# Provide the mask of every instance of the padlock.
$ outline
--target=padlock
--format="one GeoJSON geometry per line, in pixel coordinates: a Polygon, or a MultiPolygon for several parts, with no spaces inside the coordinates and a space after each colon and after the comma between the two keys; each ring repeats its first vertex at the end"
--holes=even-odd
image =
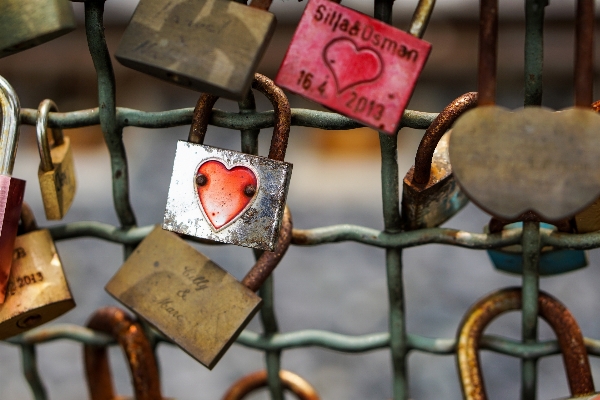
{"type": "Polygon", "coordinates": [[[239,101],[244,99],[250,88],[257,67],[274,32],[276,20],[274,15],[266,11],[273,0],[253,0],[249,6],[226,0],[141,0],[138,5],[114,55],[121,64],[164,80],[199,91],[239,101]]]}
{"type": "Polygon", "coordinates": [[[65,276],[60,258],[49,231],[45,229],[39,230],[32,211],[26,203],[22,205],[21,228],[22,232],[15,240],[11,272],[5,302],[0,307],[0,340],[14,336],[50,321],[60,316],[75,307],[74,301],[65,276]]]}
{"type": "Polygon", "coordinates": [[[448,145],[451,132],[448,131],[456,119],[466,111],[476,106],[477,102],[477,93],[471,92],[463,95],[454,100],[439,114],[426,131],[419,145],[415,159],[415,163],[404,177],[402,197],[402,216],[405,230],[412,230],[435,227],[443,223],[453,216],[467,204],[468,200],[454,180],[448,154],[448,145]]]}
{"type": "Polygon", "coordinates": [[[13,255],[14,245],[18,227],[25,187],[25,181],[11,177],[14,165],[20,130],[20,107],[19,100],[14,90],[6,80],[0,76],[0,98],[1,116],[0,149],[3,149],[0,158],[0,304],[4,303],[13,255]]]}
{"type": "Polygon", "coordinates": [[[69,0],[46,0],[42,1],[22,0],[1,0],[0,5],[0,58],[22,51],[46,42],[70,32],[75,29],[76,24],[72,8],[69,0]]]}
{"type": "MultiPolygon", "coordinates": [[[[555,112],[541,107],[529,106],[517,111],[511,111],[495,106],[497,24],[498,10],[497,0],[481,1],[481,8],[478,107],[462,115],[455,123],[449,149],[455,178],[469,199],[485,211],[502,220],[511,221],[522,220],[521,216],[529,213],[537,216],[537,220],[555,225],[560,221],[573,216],[584,209],[600,196],[600,142],[597,138],[600,127],[600,116],[591,109],[593,44],[587,40],[576,46],[576,78],[581,84],[576,85],[575,108],[555,112]],[[590,65],[589,71],[577,66],[590,65]]],[[[578,1],[578,6],[592,11],[578,12],[577,28],[588,31],[591,39],[593,28],[593,0],[578,1]]]]}
{"type": "Polygon", "coordinates": [[[76,189],[73,155],[71,150],[70,139],[63,135],[62,129],[58,128],[52,129],[53,142],[50,146],[47,135],[48,115],[49,111],[59,112],[56,105],[50,98],[41,102],[39,106],[36,126],[38,146],[41,160],[38,172],[38,176],[46,218],[50,220],[58,220],[62,219],[72,204],[76,189]]]}
{"type": "MultiPolygon", "coordinates": [[[[266,369],[249,374],[243,377],[237,381],[231,386],[221,400],[241,400],[254,391],[268,385],[268,378],[266,369]]],[[[286,370],[280,370],[279,375],[283,387],[291,392],[300,400],[320,400],[320,397],[314,388],[303,378],[296,374],[286,370]]]]}
{"type": "Polygon", "coordinates": [[[292,223],[290,214],[286,208],[276,251],[263,253],[241,283],[175,234],[157,227],[144,239],[106,286],[107,292],[144,319],[189,354],[211,370],[262,305],[262,300],[255,293],[277,265],[291,242],[292,223]]]}
{"type": "Polygon", "coordinates": [[[380,131],[393,135],[398,131],[401,118],[431,50],[431,45],[419,38],[423,34],[435,2],[422,2],[414,17],[410,34],[356,11],[339,5],[339,1],[321,0],[309,0],[275,80],[277,85],[380,131]]]}
{"type": "Polygon", "coordinates": [[[273,250],[286,200],[293,165],[284,161],[291,121],[291,114],[288,101],[283,92],[266,77],[257,73],[252,87],[266,95],[275,108],[275,127],[268,158],[203,145],[210,114],[217,97],[203,93],[196,106],[188,140],[178,142],[164,219],[163,228],[179,233],[206,239],[264,250],[273,250]]]}
{"type": "MultiPolygon", "coordinates": [[[[160,379],[156,359],[150,342],[144,333],[143,327],[130,316],[118,308],[114,307],[104,307],[94,313],[87,324],[88,328],[107,334],[114,338],[120,346],[125,354],[130,371],[136,400],[163,400],[160,387],[160,379]]],[[[132,400],[133,397],[115,396],[108,357],[108,349],[104,346],[96,346],[85,344],[84,352],[85,376],[91,400],[132,400]]]]}
{"type": "MultiPolygon", "coordinates": [[[[541,250],[539,261],[539,275],[546,276],[560,274],[586,267],[588,263],[586,252],[582,250],[564,249],[556,249],[551,246],[544,246],[541,250]]],[[[495,268],[505,272],[517,274],[522,274],[523,262],[522,246],[517,244],[498,249],[488,249],[487,253],[495,268]]],[[[557,227],[546,223],[540,223],[540,231],[547,233],[557,231],[557,227]]],[[[499,230],[522,229],[523,222],[514,222],[501,227],[499,230]]],[[[487,225],[484,229],[484,233],[491,233],[487,225]]]]}
{"type": "MultiPolygon", "coordinates": [[[[457,333],[457,361],[462,392],[465,400],[483,400],[487,398],[479,358],[479,345],[484,330],[489,323],[501,314],[508,311],[522,309],[522,294],[520,288],[506,288],[493,293],[481,299],[469,309],[460,324],[457,333]]],[[[588,357],[582,333],[574,317],[562,303],[550,295],[540,291],[538,299],[539,314],[555,332],[562,354],[572,397],[586,396],[594,393],[594,386],[588,357]]]]}

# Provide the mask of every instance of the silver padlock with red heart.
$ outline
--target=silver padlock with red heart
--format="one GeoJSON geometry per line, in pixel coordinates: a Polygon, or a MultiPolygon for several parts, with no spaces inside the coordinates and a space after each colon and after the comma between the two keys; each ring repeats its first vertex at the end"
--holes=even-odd
{"type": "Polygon", "coordinates": [[[256,73],[252,87],[266,95],[274,106],[275,116],[274,132],[268,158],[203,145],[211,110],[218,97],[207,94],[202,95],[196,106],[188,140],[178,142],[163,226],[167,230],[206,239],[264,250],[274,250],[285,205],[293,165],[284,161],[291,122],[291,113],[289,103],[282,91],[269,79],[256,73]]]}

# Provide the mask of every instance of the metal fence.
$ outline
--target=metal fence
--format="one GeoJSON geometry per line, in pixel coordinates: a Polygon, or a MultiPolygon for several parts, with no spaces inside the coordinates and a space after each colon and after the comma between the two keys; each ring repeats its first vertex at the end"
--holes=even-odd
{"type": "MultiPolygon", "coordinates": [[[[523,248],[523,342],[487,334],[483,337],[481,348],[522,359],[522,392],[524,400],[535,398],[537,376],[536,363],[540,358],[559,353],[557,341],[537,341],[537,326],[539,282],[538,268],[540,249],[544,246],[575,249],[589,249],[600,247],[600,233],[579,234],[545,233],[535,223],[525,222],[522,230],[512,230],[507,233],[490,235],[443,228],[403,231],[400,210],[397,137],[380,134],[382,168],[381,172],[384,231],[347,224],[303,230],[294,229],[292,244],[300,246],[310,246],[349,241],[385,249],[389,308],[389,331],[352,336],[319,330],[279,332],[273,301],[273,283],[270,278],[259,292],[265,303],[260,314],[264,332],[243,331],[237,340],[238,344],[265,352],[270,394],[273,399],[283,399],[282,386],[279,375],[282,351],[289,349],[312,346],[350,353],[358,353],[378,349],[388,349],[391,357],[394,399],[408,399],[407,358],[411,351],[453,356],[456,350],[456,340],[452,338],[431,338],[407,332],[402,264],[402,251],[406,248],[435,243],[474,249],[486,249],[521,244],[523,248]]],[[[91,221],[71,223],[50,227],[54,240],[65,240],[80,237],[92,237],[124,245],[125,258],[151,230],[152,226],[138,227],[129,198],[129,175],[122,130],[128,126],[156,129],[191,124],[193,108],[152,112],[116,107],[114,75],[103,31],[104,0],[85,0],[85,25],[89,48],[97,74],[99,108],[50,115],[49,126],[67,129],[100,124],[110,154],[114,205],[121,226],[91,221]]],[[[36,329],[7,341],[21,347],[25,376],[37,400],[47,399],[47,394],[37,370],[35,345],[59,339],[67,339],[94,345],[114,345],[114,341],[105,335],[80,326],[62,324],[36,329]]],[[[536,0],[527,0],[526,74],[535,78],[526,80],[526,104],[541,104],[541,75],[543,6],[540,13],[536,0]]],[[[273,111],[259,112],[246,109],[243,114],[220,111],[215,109],[209,122],[213,125],[241,131],[242,151],[256,154],[259,129],[273,127],[273,111]]],[[[337,114],[304,109],[292,109],[292,125],[338,130],[358,128],[360,124],[337,114]]],[[[426,129],[437,114],[408,110],[402,120],[402,127],[426,129]]],[[[375,0],[375,17],[390,23],[393,0],[375,0]]],[[[21,122],[35,126],[37,109],[22,109],[21,122]]],[[[585,338],[588,354],[600,356],[600,340],[585,338]]],[[[154,343],[168,340],[146,327],[154,343]]]]}

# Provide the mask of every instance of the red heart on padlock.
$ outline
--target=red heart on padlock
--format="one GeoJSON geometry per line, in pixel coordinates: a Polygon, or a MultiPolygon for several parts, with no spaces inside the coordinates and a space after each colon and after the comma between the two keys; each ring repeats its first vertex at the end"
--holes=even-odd
{"type": "Polygon", "coordinates": [[[323,50],[323,58],[325,63],[332,73],[336,84],[338,94],[354,86],[374,81],[380,77],[383,71],[383,63],[378,53],[369,48],[365,47],[359,48],[352,40],[345,38],[339,38],[331,41],[323,50]]]}
{"type": "Polygon", "coordinates": [[[258,191],[258,184],[256,175],[250,168],[240,165],[229,168],[218,160],[208,160],[199,166],[195,179],[195,183],[201,206],[205,215],[215,229],[219,230],[237,218],[248,208],[258,191]]]}

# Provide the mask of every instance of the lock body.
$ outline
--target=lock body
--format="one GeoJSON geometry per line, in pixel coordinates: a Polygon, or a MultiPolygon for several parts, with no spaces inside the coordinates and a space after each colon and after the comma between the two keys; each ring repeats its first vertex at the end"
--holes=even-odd
{"type": "Polygon", "coordinates": [[[163,225],[164,229],[184,234],[226,243],[266,250],[274,250],[285,205],[292,169],[292,164],[263,157],[182,141],[178,141],[177,148],[163,225]],[[203,184],[197,180],[199,172],[207,181],[203,184]]]}
{"type": "Polygon", "coordinates": [[[57,252],[51,236],[48,230],[37,230],[18,236],[15,241],[12,266],[5,303],[0,306],[0,341],[38,326],[58,317],[76,306],[65,277],[60,258],[57,252]]]}
{"type": "Polygon", "coordinates": [[[142,0],[137,7],[115,54],[116,59],[126,66],[185,87],[231,99],[241,101],[249,91],[255,70],[273,34],[276,22],[274,14],[227,0],[142,0]]]}
{"type": "Polygon", "coordinates": [[[19,0],[2,0],[0,4],[0,58],[25,50],[58,37],[75,29],[76,24],[71,5],[69,0],[47,0],[43,1],[19,0]]]}
{"type": "Polygon", "coordinates": [[[7,287],[13,260],[13,252],[22,205],[25,187],[25,181],[6,175],[0,175],[0,273],[0,304],[3,304],[7,291],[7,287]]]}
{"type": "Polygon", "coordinates": [[[468,203],[468,199],[458,185],[452,174],[452,168],[449,160],[448,149],[450,131],[439,140],[432,159],[430,178],[426,185],[417,183],[413,180],[415,166],[411,167],[403,181],[402,204],[402,216],[405,230],[412,230],[436,227],[448,220],[457,213],[468,203]]]}
{"type": "Polygon", "coordinates": [[[274,83],[280,86],[378,130],[394,135],[399,128],[400,120],[411,96],[418,77],[428,57],[431,48],[430,44],[382,22],[328,0],[309,0],[274,83]]]}
{"type": "Polygon", "coordinates": [[[574,217],[575,230],[579,233],[585,233],[594,232],[600,230],[600,199],[597,199],[593,204],[579,213],[574,217]]]}
{"type": "Polygon", "coordinates": [[[156,227],[140,244],[106,286],[108,293],[145,319],[189,354],[211,370],[261,306],[262,300],[253,292],[173,233],[156,227]]]}
{"type": "MultiPolygon", "coordinates": [[[[559,274],[583,268],[587,266],[588,262],[586,254],[584,250],[559,249],[555,249],[550,246],[544,246],[541,251],[539,263],[539,271],[540,275],[546,276],[559,274]]],[[[521,245],[513,245],[500,249],[488,249],[487,253],[495,268],[502,271],[515,274],[522,274],[523,258],[521,245]]],[[[522,227],[522,222],[516,222],[505,226],[505,229],[514,229],[522,227]]],[[[554,226],[541,222],[540,227],[546,231],[553,230],[557,230],[554,226]]],[[[488,232],[487,225],[484,230],[488,232]]]]}
{"type": "Polygon", "coordinates": [[[62,144],[52,147],[50,151],[53,165],[53,169],[49,171],[43,171],[41,167],[38,170],[38,176],[46,218],[49,220],[58,220],[62,219],[72,204],[76,190],[76,182],[73,156],[70,144],[70,138],[64,137],[62,144]]]}

